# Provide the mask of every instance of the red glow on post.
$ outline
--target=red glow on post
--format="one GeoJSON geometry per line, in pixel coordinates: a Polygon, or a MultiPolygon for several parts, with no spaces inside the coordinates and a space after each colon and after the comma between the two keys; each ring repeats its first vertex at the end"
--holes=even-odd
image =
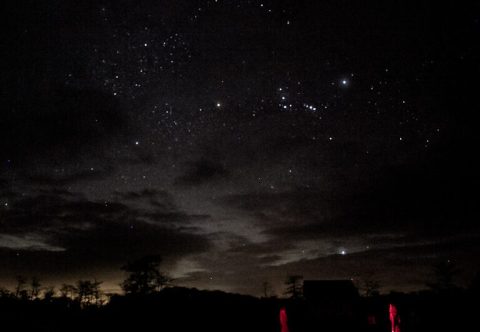
{"type": "Polygon", "coordinates": [[[395,305],[391,304],[389,306],[389,316],[391,324],[391,331],[394,332],[400,332],[400,317],[398,313],[398,311],[395,305]]]}
{"type": "Polygon", "coordinates": [[[287,315],[285,307],[280,310],[280,316],[281,332],[289,332],[288,328],[287,319],[287,315]]]}

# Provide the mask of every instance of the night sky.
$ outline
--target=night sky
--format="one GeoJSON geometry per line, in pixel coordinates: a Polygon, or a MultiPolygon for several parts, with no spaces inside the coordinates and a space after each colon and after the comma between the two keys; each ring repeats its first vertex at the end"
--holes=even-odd
{"type": "Polygon", "coordinates": [[[473,119],[479,109],[480,75],[480,6],[434,1],[353,1],[243,0],[73,1],[53,0],[2,2],[2,34],[0,144],[0,284],[11,287],[17,275],[38,276],[45,285],[95,278],[103,281],[105,290],[117,291],[124,275],[119,268],[126,262],[152,253],[163,256],[162,268],[176,278],[176,285],[261,295],[266,280],[280,296],[286,275],[301,275],[309,279],[379,279],[384,291],[421,289],[429,279],[432,265],[442,261],[454,262],[460,269],[459,283],[468,281],[480,264],[480,227],[478,215],[478,122],[473,119]]]}

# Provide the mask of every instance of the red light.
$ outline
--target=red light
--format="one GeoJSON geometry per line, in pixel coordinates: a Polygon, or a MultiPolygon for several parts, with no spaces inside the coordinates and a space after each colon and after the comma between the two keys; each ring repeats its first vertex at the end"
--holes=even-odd
{"type": "Polygon", "coordinates": [[[287,319],[287,315],[285,307],[280,310],[280,316],[281,332],[289,332],[288,328],[287,319]]]}
{"type": "Polygon", "coordinates": [[[395,305],[391,304],[389,306],[389,316],[391,324],[391,331],[394,332],[400,332],[400,317],[398,313],[398,311],[395,305]]]}

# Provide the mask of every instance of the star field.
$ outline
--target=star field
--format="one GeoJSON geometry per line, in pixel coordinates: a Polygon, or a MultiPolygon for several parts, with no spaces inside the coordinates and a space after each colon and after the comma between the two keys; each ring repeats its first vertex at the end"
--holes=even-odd
{"type": "Polygon", "coordinates": [[[420,289],[429,265],[446,258],[468,266],[480,248],[474,243],[480,233],[473,221],[473,197],[468,194],[469,180],[478,177],[472,155],[475,129],[470,120],[475,79],[478,75],[478,47],[473,43],[479,32],[478,18],[473,10],[459,6],[425,4],[423,8],[390,2],[365,6],[335,2],[271,1],[179,1],[163,0],[134,3],[113,1],[60,2],[9,5],[8,51],[1,81],[4,110],[0,125],[0,260],[4,266],[0,278],[8,283],[18,274],[30,272],[53,282],[97,276],[115,291],[122,276],[118,269],[126,260],[148,254],[160,254],[165,260],[164,265],[182,285],[260,294],[262,282],[271,281],[279,294],[286,274],[300,274],[310,278],[357,278],[375,273],[385,289],[420,289]]]}

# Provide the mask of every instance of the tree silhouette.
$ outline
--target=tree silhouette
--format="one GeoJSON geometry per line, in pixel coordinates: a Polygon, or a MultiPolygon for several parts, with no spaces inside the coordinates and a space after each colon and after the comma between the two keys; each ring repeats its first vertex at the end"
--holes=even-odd
{"type": "Polygon", "coordinates": [[[373,273],[368,273],[362,278],[362,282],[361,287],[363,290],[366,297],[378,296],[381,285],[378,279],[376,279],[373,273]]]}
{"type": "Polygon", "coordinates": [[[43,296],[43,299],[48,302],[51,302],[53,299],[55,295],[55,288],[52,286],[48,286],[50,287],[45,288],[43,296]]]}
{"type": "Polygon", "coordinates": [[[377,280],[372,279],[368,279],[364,281],[364,286],[365,296],[370,297],[375,296],[377,296],[381,293],[379,292],[380,286],[380,282],[377,280]]]}
{"type": "Polygon", "coordinates": [[[443,292],[452,290],[456,287],[454,283],[454,278],[458,275],[459,271],[455,265],[455,264],[448,260],[449,261],[442,261],[437,264],[433,266],[434,281],[426,284],[433,290],[439,292],[443,292]]]}
{"type": "Polygon", "coordinates": [[[12,295],[12,294],[9,290],[5,288],[0,286],[0,298],[4,298],[11,297],[12,295]]]}
{"type": "Polygon", "coordinates": [[[159,271],[158,267],[159,267],[161,261],[161,257],[157,256],[147,256],[135,261],[127,264],[121,268],[125,272],[129,273],[128,277],[122,282],[121,286],[126,294],[139,294],[143,295],[152,293],[160,290],[171,283],[172,279],[165,274],[159,271]]]}
{"type": "Polygon", "coordinates": [[[61,297],[66,298],[68,298],[72,300],[75,299],[77,293],[77,289],[74,285],[68,284],[62,284],[61,288],[60,289],[61,297]]]}
{"type": "Polygon", "coordinates": [[[39,297],[41,290],[41,284],[38,278],[37,277],[33,277],[30,284],[30,299],[33,300],[37,299],[39,297]]]}
{"type": "Polygon", "coordinates": [[[26,288],[27,283],[25,278],[22,276],[18,276],[16,277],[17,283],[15,287],[15,296],[18,298],[27,299],[28,297],[28,292],[26,288]]]}
{"type": "Polygon", "coordinates": [[[272,286],[269,281],[264,281],[262,284],[263,291],[263,295],[266,299],[267,298],[272,295],[272,286]]]}
{"type": "Polygon", "coordinates": [[[95,305],[99,305],[102,293],[99,286],[103,283],[96,280],[92,281],[88,280],[78,280],[76,287],[78,296],[77,299],[82,306],[95,305]]]}
{"type": "Polygon", "coordinates": [[[286,287],[285,295],[288,295],[291,299],[296,299],[301,297],[303,292],[302,286],[303,276],[299,275],[291,275],[289,276],[288,276],[285,282],[286,287]]]}
{"type": "Polygon", "coordinates": [[[159,291],[164,288],[172,284],[173,279],[168,276],[165,274],[160,272],[160,275],[156,278],[157,286],[156,290],[159,291]]]}

